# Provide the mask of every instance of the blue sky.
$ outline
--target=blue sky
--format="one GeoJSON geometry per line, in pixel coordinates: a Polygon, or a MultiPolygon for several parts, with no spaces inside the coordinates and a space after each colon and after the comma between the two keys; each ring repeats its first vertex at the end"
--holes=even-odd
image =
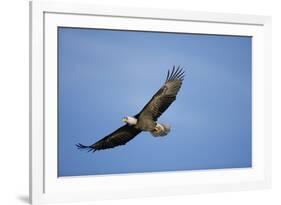
{"type": "Polygon", "coordinates": [[[170,171],[252,167],[251,131],[251,37],[211,35],[121,31],[71,28],[59,28],[59,137],[58,176],[68,176],[170,171]],[[128,115],[132,116],[140,111],[158,89],[163,85],[167,71],[174,65],[181,65],[186,71],[186,76],[176,101],[171,106],[158,120],[171,125],[172,129],[168,136],[161,138],[152,137],[149,133],[142,133],[125,145],[111,149],[90,153],[76,149],[75,144],[80,143],[87,145],[92,144],[123,125],[122,118],[128,115]]]}

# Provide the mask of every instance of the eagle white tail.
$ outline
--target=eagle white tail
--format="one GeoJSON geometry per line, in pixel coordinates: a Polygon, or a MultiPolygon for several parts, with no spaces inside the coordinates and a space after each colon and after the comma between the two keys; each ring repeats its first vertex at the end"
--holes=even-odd
{"type": "Polygon", "coordinates": [[[161,137],[165,136],[170,132],[171,128],[171,126],[170,125],[160,124],[162,123],[157,123],[155,127],[154,131],[151,132],[151,134],[155,137],[161,137]]]}

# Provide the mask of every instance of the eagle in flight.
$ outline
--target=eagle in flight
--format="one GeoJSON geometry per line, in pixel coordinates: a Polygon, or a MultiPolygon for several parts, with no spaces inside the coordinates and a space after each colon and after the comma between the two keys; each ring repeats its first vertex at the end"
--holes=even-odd
{"type": "Polygon", "coordinates": [[[106,136],[100,140],[89,146],[86,146],[82,144],[76,144],[78,149],[85,149],[94,152],[98,150],[102,150],[116,147],[117,146],[124,145],[135,137],[143,131],[149,131],[153,136],[158,137],[167,135],[170,131],[171,127],[162,123],[157,122],[158,119],[172,103],[176,98],[177,94],[181,87],[182,83],[184,79],[184,73],[183,69],[179,67],[176,70],[175,65],[170,73],[169,69],[168,71],[165,83],[156,93],[140,112],[134,116],[128,116],[123,118],[122,121],[126,123],[125,125],[119,128],[112,133],[106,136]]]}

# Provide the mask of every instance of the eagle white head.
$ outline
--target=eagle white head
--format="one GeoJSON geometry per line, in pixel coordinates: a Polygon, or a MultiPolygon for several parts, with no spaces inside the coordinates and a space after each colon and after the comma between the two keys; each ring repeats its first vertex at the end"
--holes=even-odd
{"type": "Polygon", "coordinates": [[[137,119],[134,117],[129,116],[125,117],[121,120],[124,122],[129,124],[130,125],[136,125],[137,123],[137,119]]]}

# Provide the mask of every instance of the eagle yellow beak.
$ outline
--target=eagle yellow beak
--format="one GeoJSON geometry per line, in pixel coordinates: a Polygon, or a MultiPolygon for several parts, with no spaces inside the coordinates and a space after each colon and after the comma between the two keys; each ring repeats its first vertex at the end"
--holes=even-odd
{"type": "Polygon", "coordinates": [[[127,122],[127,119],[125,118],[122,119],[123,122],[127,122]]]}

